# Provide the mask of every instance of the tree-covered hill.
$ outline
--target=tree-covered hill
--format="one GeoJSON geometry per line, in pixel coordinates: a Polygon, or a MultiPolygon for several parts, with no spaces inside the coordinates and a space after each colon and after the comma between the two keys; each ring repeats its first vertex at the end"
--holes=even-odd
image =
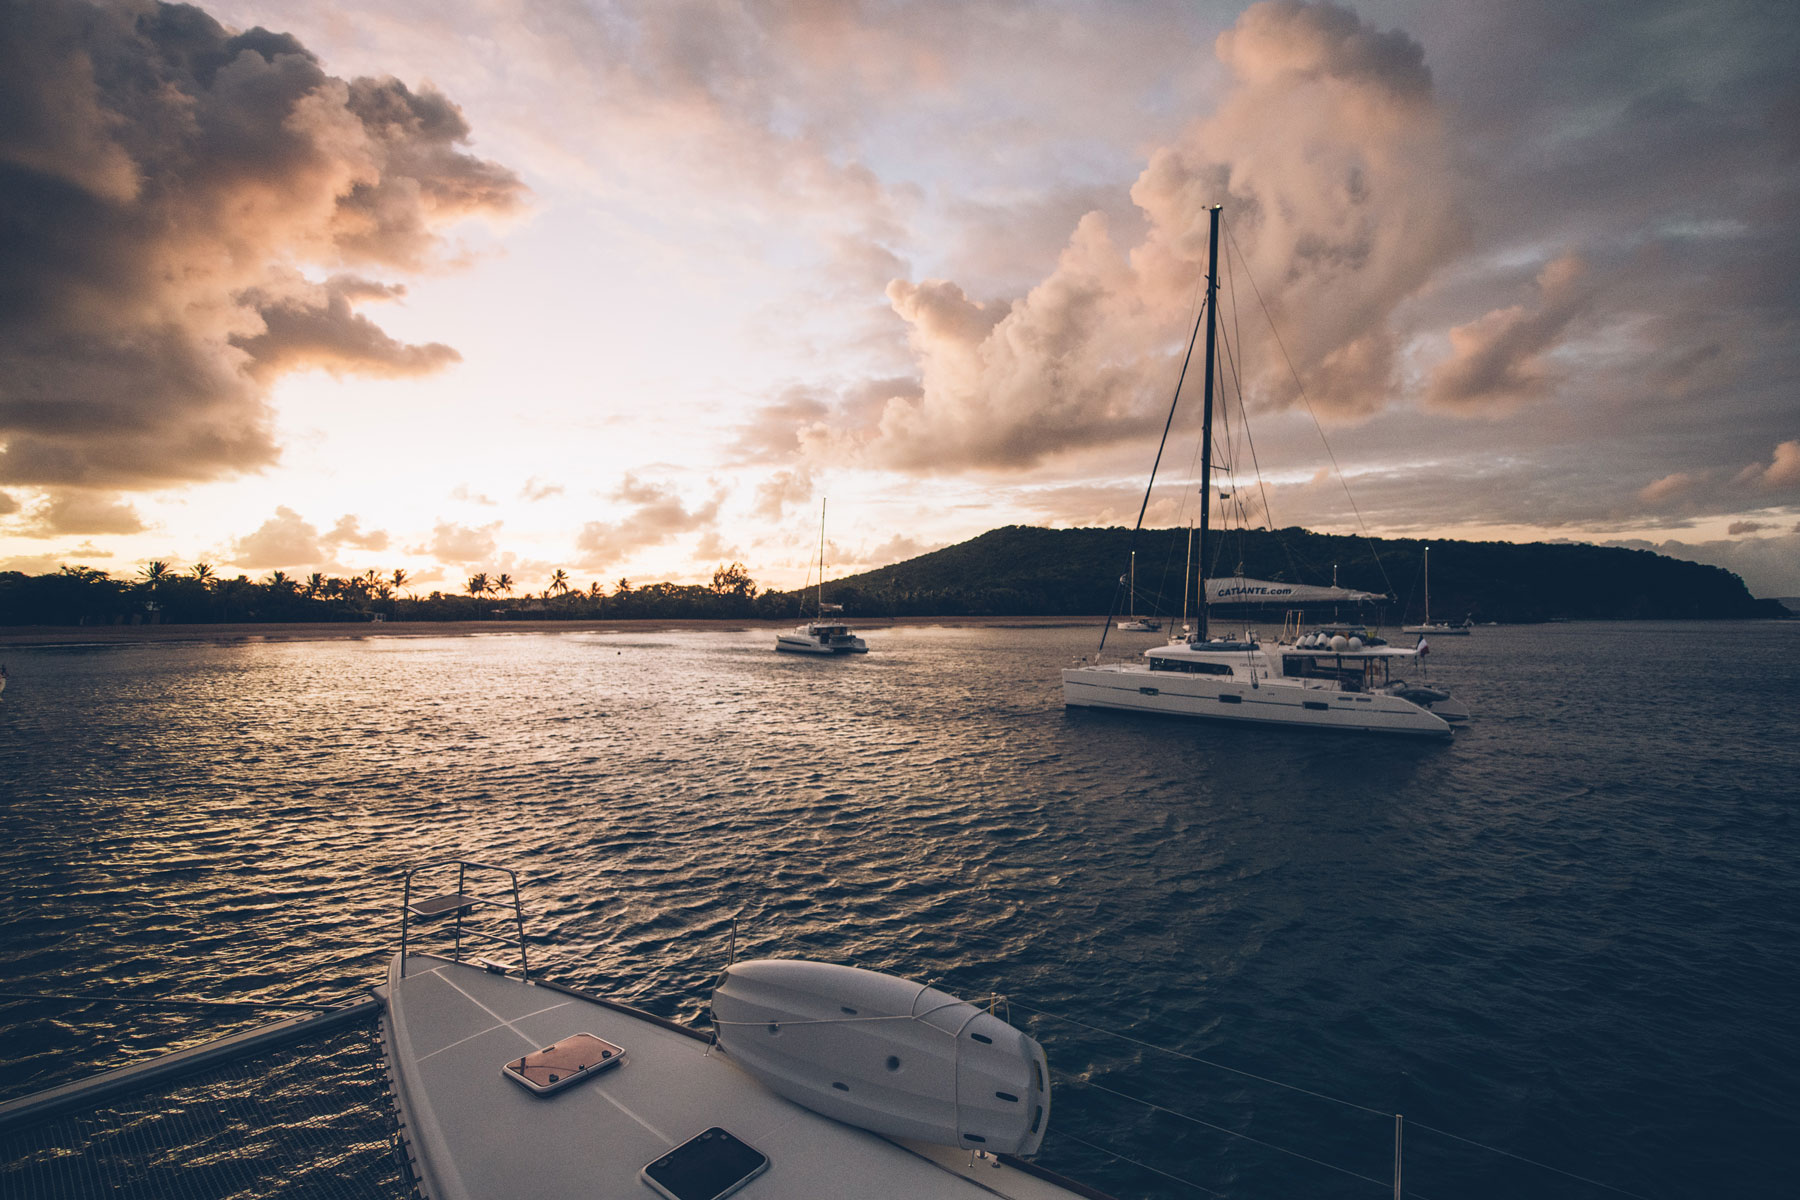
{"type": "MultiPolygon", "coordinates": [[[[1049,529],[1013,525],[908,561],[825,584],[826,600],[842,604],[848,615],[1081,615],[1130,609],[1119,583],[1136,551],[1137,609],[1147,615],[1180,616],[1189,536],[1185,530],[1049,529]]],[[[1740,577],[1726,570],[1642,551],[1577,544],[1432,541],[1430,588],[1433,620],[1523,622],[1559,619],[1669,619],[1770,617],[1787,615],[1778,603],[1753,599],[1740,577]]],[[[1424,606],[1423,541],[1336,536],[1291,529],[1217,535],[1208,575],[1235,573],[1277,581],[1338,585],[1390,596],[1383,612],[1364,615],[1392,623],[1421,620],[1424,606]]]]}

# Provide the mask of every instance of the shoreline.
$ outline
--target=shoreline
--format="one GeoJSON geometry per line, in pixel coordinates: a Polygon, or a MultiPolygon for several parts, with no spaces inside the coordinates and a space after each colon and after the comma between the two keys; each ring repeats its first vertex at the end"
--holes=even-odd
{"type": "MultiPolygon", "coordinates": [[[[391,637],[441,637],[534,633],[613,633],[634,634],[682,631],[739,631],[790,628],[797,620],[791,618],[578,620],[574,621],[506,620],[439,622],[419,621],[70,626],[25,626],[0,628],[0,645],[21,647],[202,642],[218,643],[357,639],[391,637]]],[[[929,626],[992,628],[1081,628],[1100,625],[1102,617],[1033,616],[859,618],[849,622],[857,630],[929,626]]]]}

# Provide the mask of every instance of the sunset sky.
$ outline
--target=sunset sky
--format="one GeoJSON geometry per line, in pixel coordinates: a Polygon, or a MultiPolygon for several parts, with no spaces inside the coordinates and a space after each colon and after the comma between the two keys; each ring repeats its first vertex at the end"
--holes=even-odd
{"type": "MultiPolygon", "coordinates": [[[[1205,263],[1206,205],[1220,203],[1238,268],[1220,310],[1233,338],[1232,483],[1253,493],[1237,380],[1274,524],[1384,536],[1583,541],[1648,547],[1737,570],[1757,595],[1800,595],[1800,26],[1785,3],[1478,0],[807,3],[557,0],[220,0],[200,6],[8,0],[0,30],[0,571],[87,564],[125,578],[152,557],[254,576],[406,569],[422,592],[503,570],[534,592],[560,567],[576,581],[699,581],[736,559],[765,587],[804,581],[828,495],[831,575],[888,564],[1007,524],[1131,525],[1173,390],[1205,263]]],[[[1183,418],[1151,522],[1184,523],[1193,419],[1183,418]]]]}

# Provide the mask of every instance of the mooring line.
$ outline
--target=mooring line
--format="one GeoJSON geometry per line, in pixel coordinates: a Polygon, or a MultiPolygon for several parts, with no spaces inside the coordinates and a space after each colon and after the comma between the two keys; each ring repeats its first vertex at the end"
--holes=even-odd
{"type": "Polygon", "coordinates": [[[1390,1119],[1393,1114],[1358,1104],[1206,1059],[1162,1045],[1148,1042],[1111,1030],[1095,1026],[1052,1012],[1032,1008],[1015,1000],[1013,1004],[1018,1008],[1072,1024],[1091,1031],[1109,1036],[1146,1048],[1310,1096],[1390,1119]]]}
{"type": "Polygon", "coordinates": [[[1144,1107],[1251,1143],[1340,1173],[1382,1187],[1388,1187],[1391,1181],[1379,1180],[1338,1165],[1217,1125],[1090,1081],[1083,1081],[1059,1072],[1066,1080],[1113,1095],[1144,1107]]]}

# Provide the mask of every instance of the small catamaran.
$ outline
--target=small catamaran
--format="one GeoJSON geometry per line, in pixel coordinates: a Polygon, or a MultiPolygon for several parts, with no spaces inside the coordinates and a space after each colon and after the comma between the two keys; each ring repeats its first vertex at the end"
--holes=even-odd
{"type": "MultiPolygon", "coordinates": [[[[1407,649],[1344,633],[1303,637],[1270,653],[1253,634],[1220,638],[1209,637],[1208,610],[1210,603],[1277,598],[1291,602],[1306,588],[1257,580],[1206,580],[1216,351],[1220,207],[1210,208],[1209,269],[1202,315],[1205,331],[1205,367],[1199,538],[1200,599],[1196,634],[1186,640],[1148,649],[1139,661],[1084,664],[1061,671],[1065,705],[1291,727],[1434,736],[1449,736],[1453,721],[1467,720],[1467,712],[1440,689],[1410,683],[1392,672],[1426,652],[1425,642],[1407,649]]],[[[1190,356],[1202,325],[1198,321],[1188,347],[1190,356]]]]}
{"type": "Polygon", "coordinates": [[[852,653],[867,653],[868,648],[863,639],[857,636],[843,622],[827,622],[824,617],[826,609],[822,591],[824,564],[826,503],[822,499],[818,569],[818,576],[815,620],[777,634],[776,650],[780,652],[832,655],[852,653]]]}

